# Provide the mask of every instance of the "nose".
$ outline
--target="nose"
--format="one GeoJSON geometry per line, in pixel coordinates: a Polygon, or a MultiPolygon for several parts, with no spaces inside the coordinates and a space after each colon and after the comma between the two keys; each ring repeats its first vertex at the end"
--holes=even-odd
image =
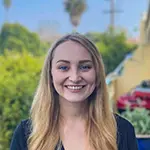
{"type": "Polygon", "coordinates": [[[82,78],[81,77],[80,73],[76,70],[72,70],[69,75],[69,80],[75,83],[76,83],[80,82],[82,78]]]}

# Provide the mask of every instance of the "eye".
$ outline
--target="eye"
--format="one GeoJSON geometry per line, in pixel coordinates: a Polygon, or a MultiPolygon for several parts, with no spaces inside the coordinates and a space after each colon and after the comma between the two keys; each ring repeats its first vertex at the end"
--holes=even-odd
{"type": "Polygon", "coordinates": [[[92,67],[89,65],[81,65],[79,68],[84,71],[87,71],[91,69],[92,67]]]}
{"type": "Polygon", "coordinates": [[[62,71],[66,71],[70,68],[67,66],[59,66],[58,69],[62,71]]]}

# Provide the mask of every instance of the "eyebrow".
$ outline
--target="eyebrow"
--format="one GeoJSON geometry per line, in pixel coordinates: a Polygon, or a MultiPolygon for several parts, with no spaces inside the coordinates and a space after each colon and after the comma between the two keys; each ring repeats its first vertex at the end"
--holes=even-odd
{"type": "MultiPolygon", "coordinates": [[[[92,63],[92,60],[80,60],[79,63],[85,63],[89,62],[92,63]]],[[[58,60],[56,63],[62,62],[69,63],[71,62],[67,60],[58,60]]]]}

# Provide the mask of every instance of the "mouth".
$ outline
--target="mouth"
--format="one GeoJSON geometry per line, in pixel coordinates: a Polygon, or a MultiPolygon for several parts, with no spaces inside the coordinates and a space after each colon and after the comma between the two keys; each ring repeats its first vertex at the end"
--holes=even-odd
{"type": "Polygon", "coordinates": [[[70,90],[73,91],[79,91],[85,87],[87,85],[66,85],[65,87],[70,90]]]}

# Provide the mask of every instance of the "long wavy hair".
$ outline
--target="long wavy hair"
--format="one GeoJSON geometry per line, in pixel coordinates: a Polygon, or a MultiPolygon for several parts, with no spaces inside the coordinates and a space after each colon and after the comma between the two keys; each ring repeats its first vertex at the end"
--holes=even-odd
{"type": "Polygon", "coordinates": [[[52,82],[51,69],[52,61],[56,47],[62,43],[66,41],[73,41],[78,43],[85,47],[90,54],[92,58],[95,67],[96,73],[96,85],[95,89],[91,95],[88,100],[88,113],[86,129],[90,145],[94,150],[117,150],[117,127],[115,117],[111,111],[109,105],[107,89],[105,81],[105,71],[103,62],[102,58],[94,44],[88,39],[84,36],[78,33],[74,33],[61,37],[57,42],[53,44],[51,48],[48,52],[42,71],[39,84],[32,104],[31,111],[31,118],[32,126],[31,124],[32,131],[28,139],[28,150],[54,150],[59,141],[59,123],[60,117],[59,108],[60,110],[59,103],[58,95],[56,92],[52,82]]]}

